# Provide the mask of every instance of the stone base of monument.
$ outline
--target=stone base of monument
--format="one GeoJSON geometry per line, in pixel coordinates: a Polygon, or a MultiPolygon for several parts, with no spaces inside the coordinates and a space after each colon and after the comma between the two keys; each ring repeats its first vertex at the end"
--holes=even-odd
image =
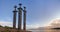
{"type": "Polygon", "coordinates": [[[32,32],[30,31],[21,31],[24,32],[32,32]]]}
{"type": "Polygon", "coordinates": [[[22,31],[19,30],[18,32],[32,32],[30,31],[26,31],[22,30],[22,31]]]}

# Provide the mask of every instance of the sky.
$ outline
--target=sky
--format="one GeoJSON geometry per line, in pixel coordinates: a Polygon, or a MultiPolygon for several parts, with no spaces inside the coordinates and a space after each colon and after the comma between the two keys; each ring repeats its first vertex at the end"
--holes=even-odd
{"type": "MultiPolygon", "coordinates": [[[[20,6],[17,4],[22,3],[22,9],[25,5],[26,7],[27,14],[26,18],[27,16],[26,20],[27,24],[26,22],[27,26],[26,24],[27,28],[34,28],[47,26],[47,23],[48,25],[50,21],[57,18],[60,18],[60,0],[0,0],[0,25],[5,26],[12,26],[13,20],[13,12],[12,12],[14,9],[14,5],[17,5],[17,8],[20,6]]],[[[18,17],[16,18],[18,19],[18,17]]],[[[16,21],[18,22],[18,20],[16,21]]],[[[17,12],[17,14],[18,14],[18,13],[17,12]]]]}

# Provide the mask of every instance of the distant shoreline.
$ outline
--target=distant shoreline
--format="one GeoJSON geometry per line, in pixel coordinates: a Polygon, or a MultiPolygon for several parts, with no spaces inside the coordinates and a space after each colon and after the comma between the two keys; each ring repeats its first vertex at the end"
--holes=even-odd
{"type": "Polygon", "coordinates": [[[54,29],[60,29],[60,28],[51,28],[54,29]]]}

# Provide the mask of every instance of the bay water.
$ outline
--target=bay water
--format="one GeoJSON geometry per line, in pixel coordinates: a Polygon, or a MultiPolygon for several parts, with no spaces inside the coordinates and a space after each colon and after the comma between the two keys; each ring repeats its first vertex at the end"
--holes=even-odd
{"type": "Polygon", "coordinates": [[[32,32],[60,32],[60,29],[51,29],[49,30],[32,30],[32,32]]]}

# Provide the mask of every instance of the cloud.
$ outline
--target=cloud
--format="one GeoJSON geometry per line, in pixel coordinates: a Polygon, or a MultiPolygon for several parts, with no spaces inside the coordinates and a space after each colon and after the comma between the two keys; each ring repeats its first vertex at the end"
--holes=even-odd
{"type": "Polygon", "coordinates": [[[12,26],[13,23],[9,21],[0,21],[0,25],[5,26],[13,27],[12,26]]]}
{"type": "Polygon", "coordinates": [[[31,25],[26,25],[27,27],[27,29],[32,29],[41,27],[40,26],[40,24],[35,24],[31,25]]]}
{"type": "Polygon", "coordinates": [[[57,19],[54,19],[50,22],[49,23],[47,26],[51,26],[48,28],[53,28],[60,27],[60,18],[55,18],[57,19]]]}
{"type": "MultiPolygon", "coordinates": [[[[0,21],[0,25],[5,26],[13,27],[13,22],[7,21],[0,21]]],[[[35,24],[31,25],[26,25],[27,30],[28,29],[35,28],[37,28],[41,26],[38,24],[35,24]]],[[[16,27],[18,27],[17,24],[16,27]]]]}

